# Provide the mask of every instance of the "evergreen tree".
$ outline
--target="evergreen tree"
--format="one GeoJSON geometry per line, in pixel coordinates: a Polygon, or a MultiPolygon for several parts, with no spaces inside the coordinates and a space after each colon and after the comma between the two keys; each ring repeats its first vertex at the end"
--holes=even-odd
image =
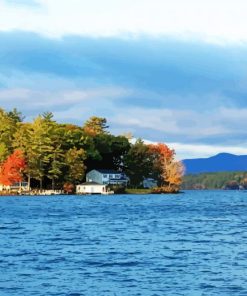
{"type": "Polygon", "coordinates": [[[10,155],[13,151],[12,145],[13,137],[13,136],[17,129],[17,122],[12,116],[12,115],[2,109],[0,109],[0,163],[4,161],[8,155],[10,155]]]}
{"type": "Polygon", "coordinates": [[[108,133],[107,130],[109,127],[107,124],[107,120],[104,118],[94,116],[87,120],[83,127],[84,130],[86,134],[93,135],[93,136],[96,135],[108,133]]]}

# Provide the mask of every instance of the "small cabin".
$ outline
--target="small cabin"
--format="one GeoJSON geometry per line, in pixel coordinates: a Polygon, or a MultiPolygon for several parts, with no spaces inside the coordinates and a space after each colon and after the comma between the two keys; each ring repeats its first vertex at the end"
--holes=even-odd
{"type": "Polygon", "coordinates": [[[107,192],[106,185],[97,183],[98,182],[86,182],[81,184],[80,184],[76,186],[76,194],[107,194],[107,192]]]}

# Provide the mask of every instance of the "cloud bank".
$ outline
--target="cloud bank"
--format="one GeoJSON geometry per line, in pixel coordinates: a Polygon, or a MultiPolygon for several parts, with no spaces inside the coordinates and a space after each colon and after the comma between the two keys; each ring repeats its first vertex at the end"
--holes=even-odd
{"type": "Polygon", "coordinates": [[[27,0],[0,0],[0,106],[9,109],[17,106],[26,116],[28,121],[37,114],[48,110],[54,112],[56,119],[63,122],[70,121],[80,124],[90,116],[94,115],[107,117],[112,131],[118,133],[129,131],[136,137],[141,137],[153,141],[172,143],[184,157],[207,156],[209,150],[245,153],[247,131],[245,129],[247,122],[247,89],[246,85],[247,73],[246,17],[247,5],[245,1],[190,1],[172,1],[159,0],[115,1],[109,0],[102,2],[73,0],[69,1],[27,0]]]}
{"type": "Polygon", "coordinates": [[[103,0],[105,1],[93,0],[89,1],[83,0],[18,0],[1,0],[0,3],[1,12],[0,25],[1,30],[7,31],[12,30],[23,30],[58,38],[65,35],[85,35],[98,37],[126,35],[125,36],[135,36],[141,34],[146,34],[154,36],[168,35],[186,39],[192,36],[199,38],[212,43],[241,42],[247,40],[246,29],[247,4],[245,0],[189,0],[185,1],[177,0],[134,0],[103,0]]]}

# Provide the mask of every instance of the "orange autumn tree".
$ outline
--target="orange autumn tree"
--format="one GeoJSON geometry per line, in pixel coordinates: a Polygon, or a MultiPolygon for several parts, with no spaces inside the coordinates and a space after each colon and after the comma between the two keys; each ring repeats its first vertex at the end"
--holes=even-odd
{"type": "Polygon", "coordinates": [[[21,182],[23,178],[22,174],[26,167],[26,163],[25,159],[21,150],[15,150],[5,161],[0,168],[0,184],[7,186],[11,185],[18,182],[21,182]]]}
{"type": "Polygon", "coordinates": [[[181,161],[177,161],[173,160],[174,161],[169,162],[166,164],[163,176],[164,180],[168,183],[167,186],[167,191],[170,192],[178,192],[182,183],[182,178],[184,174],[184,170],[185,171],[183,163],[181,161]]]}
{"type": "Polygon", "coordinates": [[[178,192],[182,181],[182,177],[184,173],[184,167],[181,161],[175,161],[175,151],[169,148],[166,144],[160,143],[154,145],[149,145],[150,151],[151,156],[152,154],[153,162],[153,167],[154,175],[158,182],[159,188],[155,191],[160,192],[178,192]]]}
{"type": "Polygon", "coordinates": [[[159,144],[153,144],[149,145],[150,155],[153,165],[153,176],[158,182],[158,186],[162,186],[164,182],[164,176],[163,178],[164,170],[164,169],[167,163],[171,162],[174,158],[175,154],[174,150],[169,148],[166,144],[162,143],[157,143],[159,144]]]}

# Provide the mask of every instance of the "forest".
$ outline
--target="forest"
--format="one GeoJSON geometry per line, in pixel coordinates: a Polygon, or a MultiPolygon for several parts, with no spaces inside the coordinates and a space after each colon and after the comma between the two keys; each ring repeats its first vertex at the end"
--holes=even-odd
{"type": "Polygon", "coordinates": [[[32,122],[27,122],[21,113],[15,109],[8,111],[0,108],[0,184],[7,185],[26,180],[31,188],[70,188],[85,180],[85,174],[92,169],[113,169],[126,173],[130,181],[128,187],[133,188],[141,188],[144,178],[154,178],[158,183],[158,187],[153,189],[153,193],[178,192],[181,184],[184,171],[183,164],[175,159],[175,151],[162,143],[147,146],[141,138],[134,141],[129,133],[122,135],[114,135],[110,133],[106,118],[93,116],[80,126],[69,123],[58,123],[54,118],[53,114],[49,112],[44,113],[35,117],[32,122]]]}
{"type": "Polygon", "coordinates": [[[219,172],[215,173],[204,173],[200,174],[188,175],[184,176],[183,181],[182,188],[185,189],[228,189],[230,190],[247,189],[247,172],[219,172]]]}

